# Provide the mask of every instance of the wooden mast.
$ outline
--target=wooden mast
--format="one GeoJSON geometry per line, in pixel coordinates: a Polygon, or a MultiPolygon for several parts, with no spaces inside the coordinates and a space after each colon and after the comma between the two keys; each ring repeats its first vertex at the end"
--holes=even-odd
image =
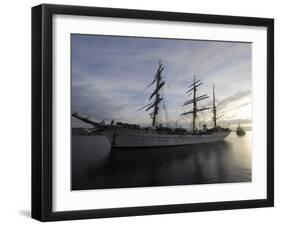
{"type": "Polygon", "coordinates": [[[195,85],[196,81],[196,75],[194,75],[193,92],[193,131],[194,133],[196,128],[196,124],[197,108],[196,94],[196,90],[197,90],[195,85]]]}
{"type": "MultiPolygon", "coordinates": [[[[152,126],[155,127],[156,125],[156,119],[158,114],[159,106],[158,106],[160,101],[158,100],[160,100],[160,96],[159,91],[161,89],[158,88],[160,84],[161,78],[161,71],[157,77],[156,87],[156,91],[155,98],[154,104],[155,102],[154,107],[152,119],[152,126]]],[[[162,66],[161,61],[159,61],[159,65],[158,72],[162,66]]]]}
{"type": "Polygon", "coordinates": [[[164,69],[164,67],[160,59],[159,62],[159,66],[157,71],[155,75],[154,74],[154,79],[150,85],[148,85],[149,88],[152,84],[156,83],[156,85],[155,89],[149,98],[149,102],[155,95],[155,98],[153,102],[146,105],[138,110],[141,110],[147,107],[146,111],[151,110],[149,109],[153,108],[153,112],[150,114],[152,119],[152,126],[155,127],[157,123],[157,117],[159,110],[159,104],[163,99],[164,98],[160,97],[160,92],[161,88],[165,85],[165,81],[162,80],[162,78],[161,74],[164,69]]]}
{"type": "Polygon", "coordinates": [[[193,84],[189,86],[190,89],[186,92],[187,94],[193,92],[193,98],[190,100],[186,101],[183,105],[184,106],[191,104],[193,104],[193,110],[191,111],[185,112],[180,115],[184,115],[191,114],[193,115],[193,121],[192,125],[193,133],[197,132],[196,131],[196,124],[197,112],[198,112],[210,109],[210,107],[203,108],[199,109],[197,107],[197,102],[205,99],[209,97],[207,94],[202,95],[200,96],[196,96],[197,88],[198,87],[203,84],[200,80],[196,80],[196,75],[194,75],[193,84]]]}
{"type": "Polygon", "coordinates": [[[214,128],[218,127],[217,126],[217,116],[216,109],[215,94],[215,85],[213,85],[213,116],[214,128]]]}

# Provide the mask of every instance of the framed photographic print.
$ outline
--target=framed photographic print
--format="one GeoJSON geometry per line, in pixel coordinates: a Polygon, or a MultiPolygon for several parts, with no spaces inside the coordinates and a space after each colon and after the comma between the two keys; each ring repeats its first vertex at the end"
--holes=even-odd
{"type": "Polygon", "coordinates": [[[55,5],[43,4],[32,8],[32,217],[41,221],[48,221],[201,211],[263,207],[274,206],[274,23],[273,19],[121,9],[55,5]]]}

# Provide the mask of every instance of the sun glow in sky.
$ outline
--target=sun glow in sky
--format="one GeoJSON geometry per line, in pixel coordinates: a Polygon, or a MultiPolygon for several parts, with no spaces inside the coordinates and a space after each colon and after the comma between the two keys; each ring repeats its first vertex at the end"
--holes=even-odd
{"type": "MultiPolygon", "coordinates": [[[[78,112],[91,115],[97,120],[112,120],[147,125],[151,125],[151,118],[146,110],[138,111],[136,110],[148,103],[148,98],[155,87],[146,87],[153,79],[160,58],[165,67],[162,74],[166,84],[163,92],[167,113],[162,112],[159,116],[159,120],[167,120],[170,126],[177,124],[189,128],[191,124],[191,117],[178,116],[183,112],[190,110],[191,106],[183,107],[182,103],[192,98],[185,93],[193,79],[194,73],[203,83],[197,94],[209,94],[210,98],[197,103],[202,107],[212,106],[212,85],[215,83],[217,108],[220,123],[232,124],[243,123],[251,124],[252,114],[251,66],[252,62],[251,43],[186,40],[124,37],[93,35],[82,35],[72,34],[72,40],[72,112],[78,112]]],[[[198,123],[206,123],[211,126],[212,110],[199,114],[198,123]]]]}

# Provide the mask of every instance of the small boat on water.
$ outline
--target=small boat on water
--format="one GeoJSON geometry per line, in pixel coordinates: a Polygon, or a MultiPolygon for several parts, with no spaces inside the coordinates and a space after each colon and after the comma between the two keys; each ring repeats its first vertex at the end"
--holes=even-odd
{"type": "Polygon", "coordinates": [[[239,125],[241,124],[239,124],[236,130],[237,137],[238,136],[244,136],[246,133],[244,129],[239,125]]]}

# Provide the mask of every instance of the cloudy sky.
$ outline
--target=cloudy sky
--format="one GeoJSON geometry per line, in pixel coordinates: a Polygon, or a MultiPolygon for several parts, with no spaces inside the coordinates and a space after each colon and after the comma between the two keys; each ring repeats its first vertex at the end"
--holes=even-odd
{"type": "MultiPolygon", "coordinates": [[[[191,127],[191,116],[179,116],[182,112],[190,110],[191,106],[183,107],[182,103],[191,98],[185,94],[195,75],[204,82],[198,91],[198,95],[207,93],[212,97],[212,85],[215,84],[218,109],[217,110],[222,123],[250,122],[252,117],[251,94],[251,43],[205,41],[123,37],[92,35],[82,35],[72,34],[72,111],[90,115],[97,120],[111,120],[148,125],[152,123],[147,111],[138,111],[138,109],[148,103],[148,99],[154,87],[146,87],[153,79],[160,58],[165,67],[162,74],[166,84],[162,92],[168,111],[166,115],[163,111],[159,116],[159,121],[165,122],[166,117],[171,127],[177,123],[184,127],[191,127]]],[[[207,123],[212,119],[211,110],[203,113],[198,113],[199,117],[198,121],[207,123]]],[[[209,98],[198,103],[199,106],[206,107],[211,105],[212,98],[209,98]]]]}

